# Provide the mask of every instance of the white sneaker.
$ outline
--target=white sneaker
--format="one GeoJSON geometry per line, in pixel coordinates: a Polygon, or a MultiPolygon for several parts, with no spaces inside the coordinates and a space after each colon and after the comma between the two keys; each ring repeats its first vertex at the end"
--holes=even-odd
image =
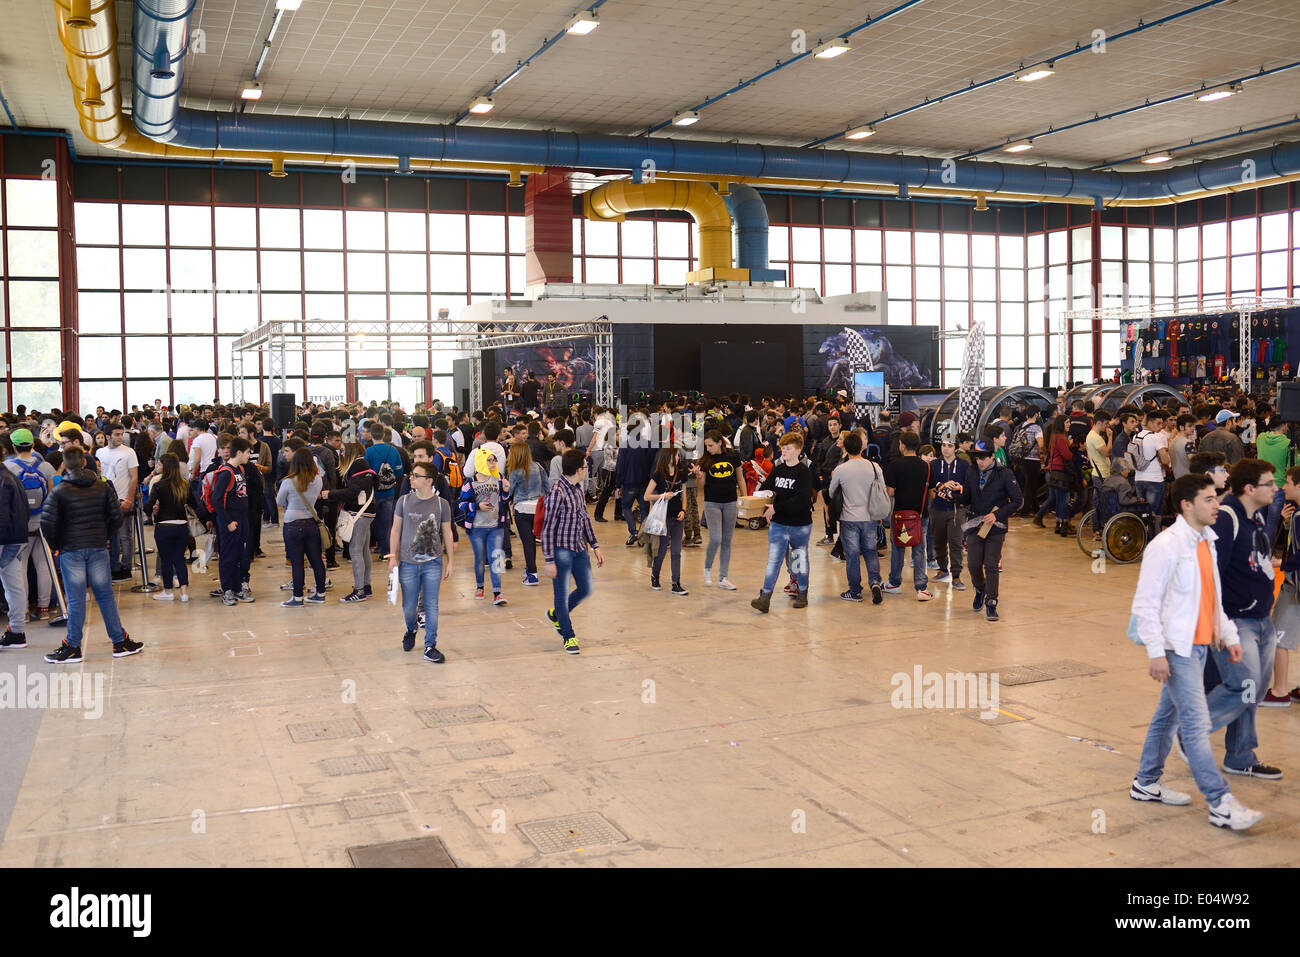
{"type": "Polygon", "coordinates": [[[1141,786],[1135,778],[1131,786],[1130,797],[1135,800],[1144,801],[1156,801],[1168,805],[1181,806],[1190,804],[1191,798],[1189,794],[1172,790],[1165,787],[1158,781],[1148,786],[1141,786]]]}
{"type": "Polygon", "coordinates": [[[933,578],[933,581],[937,583],[951,583],[952,577],[950,573],[945,572],[933,578]]]}
{"type": "Polygon", "coordinates": [[[181,594],[179,599],[181,603],[188,603],[190,600],[188,593],[181,594]]]}
{"type": "Polygon", "coordinates": [[[175,600],[175,596],[169,592],[162,592],[159,594],[152,596],[152,600],[169,602],[175,600]]]}
{"type": "Polygon", "coordinates": [[[736,590],[737,586],[734,585],[729,579],[724,577],[719,580],[716,586],[724,590],[736,590]]]}
{"type": "Polygon", "coordinates": [[[901,585],[884,584],[881,589],[886,594],[897,595],[901,594],[901,585]]]}
{"type": "Polygon", "coordinates": [[[932,600],[934,596],[929,590],[918,590],[916,593],[917,600],[923,602],[932,600]]]}
{"type": "Polygon", "coordinates": [[[1262,813],[1245,807],[1230,793],[1226,793],[1221,798],[1218,804],[1210,807],[1209,812],[1209,822],[1216,827],[1225,827],[1235,830],[1245,830],[1257,823],[1263,817],[1262,813]]]}
{"type": "Polygon", "coordinates": [[[710,587],[713,583],[711,569],[707,568],[703,570],[703,584],[710,587]]]}

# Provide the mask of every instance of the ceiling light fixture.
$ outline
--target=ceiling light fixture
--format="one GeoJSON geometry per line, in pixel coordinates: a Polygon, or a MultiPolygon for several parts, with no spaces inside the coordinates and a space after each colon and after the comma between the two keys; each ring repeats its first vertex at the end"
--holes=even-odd
{"type": "Polygon", "coordinates": [[[1012,153],[1019,153],[1032,149],[1032,140],[1022,140],[1007,144],[1003,149],[1007,152],[1012,153]]]}
{"type": "Polygon", "coordinates": [[[1020,70],[1014,76],[1015,80],[1021,82],[1031,82],[1051,76],[1055,73],[1054,64],[1049,63],[1020,70]]]}
{"type": "Polygon", "coordinates": [[[302,6],[302,0],[276,0],[276,8],[280,10],[296,11],[302,6]]]}
{"type": "Polygon", "coordinates": [[[851,45],[847,37],[839,37],[817,47],[813,54],[815,58],[828,59],[834,58],[850,51],[851,45]]]}
{"type": "Polygon", "coordinates": [[[1226,98],[1244,91],[1244,85],[1238,81],[1209,89],[1202,90],[1195,97],[1200,102],[1212,102],[1226,98]]]}
{"type": "Polygon", "coordinates": [[[697,111],[684,111],[675,115],[672,121],[673,125],[682,126],[689,126],[698,122],[701,114],[697,111]]]}
{"type": "Polygon", "coordinates": [[[874,126],[866,125],[850,129],[845,134],[845,138],[851,140],[860,140],[875,135],[875,131],[874,126]]]}
{"type": "Polygon", "coordinates": [[[1161,151],[1145,155],[1141,158],[1141,162],[1148,165],[1154,165],[1169,162],[1172,158],[1171,154],[1161,151]]]}
{"type": "Polygon", "coordinates": [[[587,10],[573,17],[566,25],[565,29],[566,33],[574,35],[587,35],[594,31],[599,25],[599,16],[594,10],[587,10]]]}
{"type": "Polygon", "coordinates": [[[481,115],[491,112],[494,107],[494,101],[489,97],[481,97],[474,100],[469,107],[469,113],[481,115]]]}
{"type": "Polygon", "coordinates": [[[244,84],[241,90],[240,97],[244,100],[260,100],[262,96],[262,87],[260,83],[255,81],[251,81],[244,84]]]}

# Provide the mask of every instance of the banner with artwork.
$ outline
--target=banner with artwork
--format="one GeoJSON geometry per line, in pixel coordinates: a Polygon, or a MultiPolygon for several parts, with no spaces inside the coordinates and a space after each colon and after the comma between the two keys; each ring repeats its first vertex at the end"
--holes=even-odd
{"type": "Polygon", "coordinates": [[[854,368],[884,371],[886,383],[890,389],[934,387],[938,383],[939,349],[931,327],[895,326],[813,325],[804,326],[804,390],[826,396],[841,390],[852,396],[854,368]]]}

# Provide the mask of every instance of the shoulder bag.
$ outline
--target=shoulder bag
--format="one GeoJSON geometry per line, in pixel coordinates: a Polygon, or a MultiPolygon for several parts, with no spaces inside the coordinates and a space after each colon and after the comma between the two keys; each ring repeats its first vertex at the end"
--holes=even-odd
{"type": "Polygon", "coordinates": [[[924,546],[924,538],[922,534],[923,521],[929,489],[929,477],[927,474],[926,487],[923,496],[920,510],[894,510],[891,528],[893,545],[904,547],[924,546]]]}
{"type": "Polygon", "coordinates": [[[331,538],[330,533],[325,524],[313,507],[307,500],[303,494],[290,479],[290,483],[295,492],[308,510],[315,516],[315,520],[319,532],[322,551],[328,550],[331,544],[331,538]]]}

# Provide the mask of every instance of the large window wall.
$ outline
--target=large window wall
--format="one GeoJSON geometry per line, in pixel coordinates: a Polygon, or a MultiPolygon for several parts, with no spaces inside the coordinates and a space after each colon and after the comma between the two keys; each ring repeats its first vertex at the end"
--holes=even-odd
{"type": "Polygon", "coordinates": [[[0,356],[6,364],[5,408],[14,408],[17,404],[46,409],[62,404],[62,356],[60,336],[59,235],[57,182],[52,178],[5,176],[0,177],[0,322],[3,326],[0,356]]]}

